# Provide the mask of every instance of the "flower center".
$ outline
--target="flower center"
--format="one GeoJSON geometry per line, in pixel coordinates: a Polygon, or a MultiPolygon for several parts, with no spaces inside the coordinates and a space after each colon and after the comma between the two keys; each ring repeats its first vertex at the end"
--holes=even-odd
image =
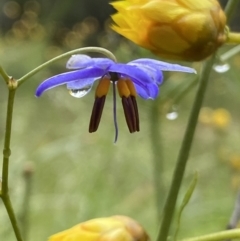
{"type": "Polygon", "coordinates": [[[109,76],[105,76],[101,78],[95,92],[95,99],[90,120],[89,129],[90,133],[97,131],[100,121],[102,114],[103,109],[105,102],[106,96],[108,92],[111,81],[113,85],[113,111],[115,131],[115,142],[117,141],[118,135],[118,129],[116,113],[116,85],[118,90],[119,95],[122,99],[122,103],[124,111],[126,122],[128,126],[130,133],[133,133],[140,130],[139,125],[139,116],[137,104],[136,99],[137,94],[133,82],[128,78],[120,77],[119,74],[113,72],[109,72],[109,76]]]}

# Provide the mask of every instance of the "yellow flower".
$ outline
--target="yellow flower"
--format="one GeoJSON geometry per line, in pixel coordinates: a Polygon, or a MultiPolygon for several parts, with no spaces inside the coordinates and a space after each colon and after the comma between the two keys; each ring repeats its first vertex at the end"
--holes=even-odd
{"type": "Polygon", "coordinates": [[[226,26],[226,17],[217,0],[124,0],[111,3],[118,12],[111,17],[115,23],[112,27],[112,29],[139,45],[151,51],[160,57],[176,60],[195,61],[200,61],[215,52],[217,48],[227,41],[227,37],[225,32],[226,26]]]}
{"type": "Polygon", "coordinates": [[[84,222],[77,225],[69,229],[54,235],[49,238],[49,241],[145,241],[149,240],[148,236],[142,227],[134,220],[128,217],[124,216],[111,216],[113,217],[99,218],[95,219],[84,222]]]}
{"type": "Polygon", "coordinates": [[[231,121],[231,115],[227,110],[222,108],[217,108],[219,109],[214,110],[212,114],[212,125],[217,128],[220,129],[226,129],[229,125],[229,124],[231,121]]]}
{"type": "Polygon", "coordinates": [[[229,162],[232,168],[237,171],[240,171],[240,155],[235,153],[231,155],[229,159],[229,162]]]}
{"type": "Polygon", "coordinates": [[[214,110],[208,107],[203,107],[200,112],[199,117],[199,122],[206,125],[211,126],[217,129],[222,130],[227,129],[231,121],[231,115],[228,110],[227,110],[223,108],[218,108],[214,110]]]}

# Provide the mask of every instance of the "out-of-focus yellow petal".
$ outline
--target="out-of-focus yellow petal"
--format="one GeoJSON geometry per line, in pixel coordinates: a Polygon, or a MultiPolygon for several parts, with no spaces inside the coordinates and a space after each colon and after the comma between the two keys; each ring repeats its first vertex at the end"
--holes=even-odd
{"type": "Polygon", "coordinates": [[[151,1],[141,7],[141,13],[148,18],[154,21],[160,22],[161,24],[168,23],[175,20],[177,18],[179,18],[179,16],[190,13],[190,12],[188,9],[180,7],[179,6],[178,4],[173,2],[159,1],[151,1]]]}
{"type": "Polygon", "coordinates": [[[169,26],[164,25],[162,25],[151,27],[151,30],[149,34],[149,40],[152,45],[157,49],[161,49],[165,51],[167,51],[171,53],[177,53],[175,54],[181,53],[186,50],[190,47],[189,43],[182,38],[179,38],[178,34],[169,26]],[[158,36],[163,36],[162,38],[158,38],[158,36]]]}
{"type": "Polygon", "coordinates": [[[88,231],[92,232],[96,232],[100,233],[101,232],[105,232],[112,229],[119,228],[123,227],[124,225],[124,224],[115,219],[111,218],[97,218],[99,219],[95,219],[82,223],[81,227],[85,230],[88,231]]]}
{"type": "Polygon", "coordinates": [[[226,31],[226,17],[217,0],[123,0],[112,3],[113,7],[119,12],[112,16],[115,25],[112,26],[112,29],[139,45],[150,50],[161,57],[178,60],[193,61],[199,61],[207,57],[217,50],[221,45],[227,41],[226,31]]]}
{"type": "Polygon", "coordinates": [[[108,232],[101,236],[98,241],[116,241],[114,240],[119,241],[132,241],[134,240],[130,234],[124,229],[122,229],[118,228],[120,229],[115,229],[108,232]]]}
{"type": "Polygon", "coordinates": [[[206,9],[210,9],[213,5],[218,4],[216,0],[176,0],[180,3],[179,4],[188,8],[191,10],[195,11],[198,10],[206,9]]]}
{"type": "Polygon", "coordinates": [[[135,241],[147,241],[149,240],[148,236],[142,227],[134,220],[128,217],[124,216],[112,216],[114,217],[99,218],[87,221],[73,227],[69,229],[54,235],[49,238],[49,241],[135,241]]]}
{"type": "MultiPolygon", "coordinates": [[[[192,43],[197,42],[202,36],[202,31],[206,31],[205,29],[209,27],[204,26],[207,24],[211,26],[212,24],[210,18],[210,24],[208,20],[208,22],[206,22],[206,18],[203,13],[200,12],[200,13],[186,15],[182,18],[178,20],[178,23],[176,31],[185,39],[192,43]],[[194,27],[195,29],[195,31],[191,31],[193,32],[189,33],[189,28],[193,29],[194,27]]],[[[213,33],[216,34],[216,32],[213,33]]]]}

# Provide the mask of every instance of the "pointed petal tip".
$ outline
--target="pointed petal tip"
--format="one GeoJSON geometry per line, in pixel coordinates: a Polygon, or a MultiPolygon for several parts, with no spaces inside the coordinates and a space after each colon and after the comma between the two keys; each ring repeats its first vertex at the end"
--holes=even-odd
{"type": "Polygon", "coordinates": [[[35,97],[39,98],[42,94],[44,92],[38,87],[35,93],[35,97]]]}

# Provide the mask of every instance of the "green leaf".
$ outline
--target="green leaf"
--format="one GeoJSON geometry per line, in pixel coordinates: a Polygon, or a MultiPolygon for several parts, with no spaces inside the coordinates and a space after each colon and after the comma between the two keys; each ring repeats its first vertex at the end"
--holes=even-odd
{"type": "Polygon", "coordinates": [[[180,228],[181,221],[181,217],[184,209],[189,202],[194,191],[197,183],[198,178],[198,174],[199,173],[195,172],[193,179],[190,184],[188,188],[186,193],[185,194],[182,202],[180,206],[180,208],[177,215],[177,225],[173,240],[175,241],[177,240],[177,236],[180,228]]]}

